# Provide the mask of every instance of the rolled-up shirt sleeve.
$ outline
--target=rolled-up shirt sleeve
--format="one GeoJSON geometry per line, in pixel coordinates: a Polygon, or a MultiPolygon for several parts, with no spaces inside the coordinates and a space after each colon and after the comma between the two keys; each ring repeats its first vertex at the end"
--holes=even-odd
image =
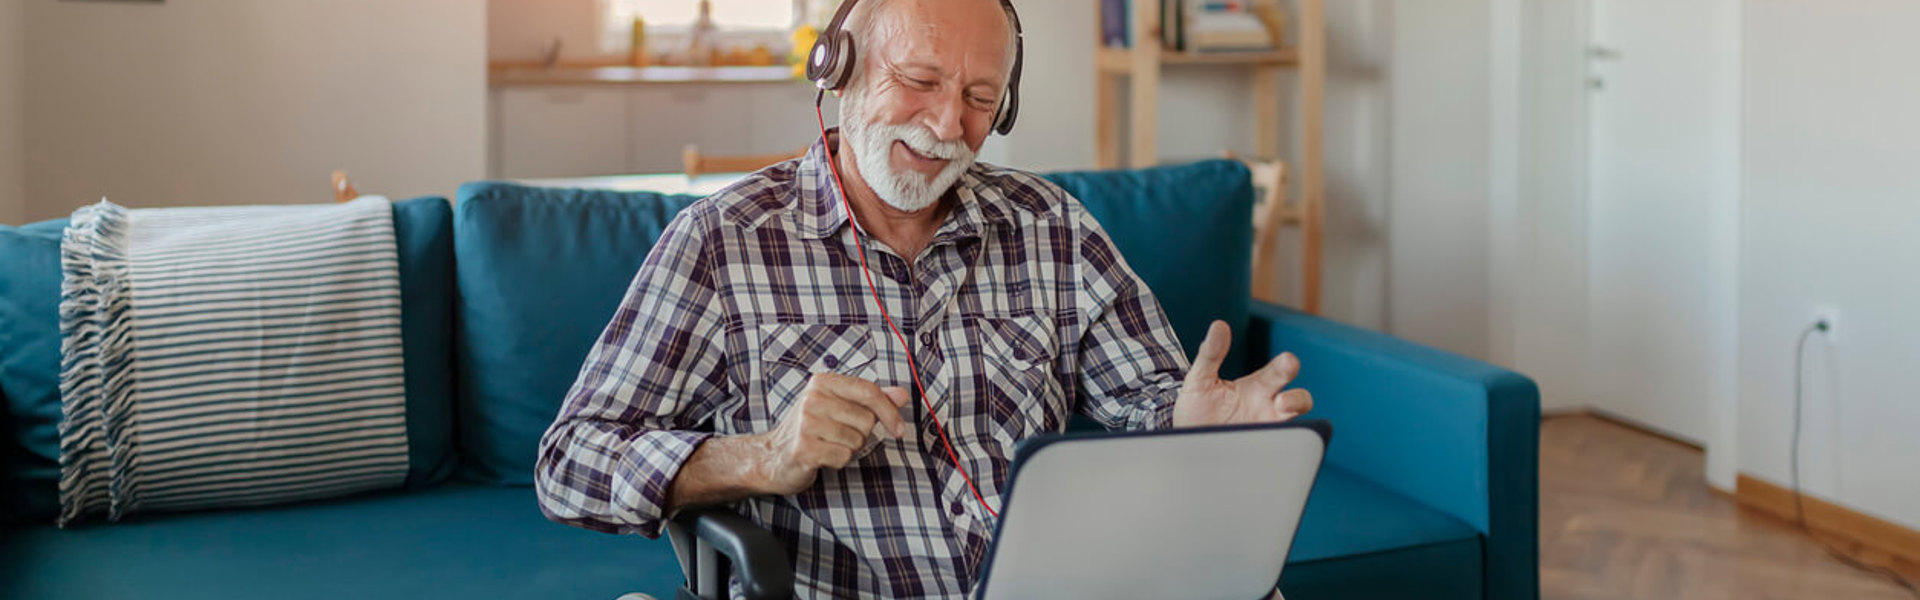
{"type": "Polygon", "coordinates": [[[710,435],[711,415],[726,393],[723,318],[714,285],[712,242],[702,205],[686,209],[671,223],[641,267],[609,325],[594,344],[554,423],[541,438],[535,479],[540,508],[551,520],[598,531],[659,537],[669,514],[669,488],[687,459],[710,435]]]}
{"type": "Polygon", "coordinates": [[[1174,402],[1189,366],[1173,328],[1148,286],[1134,273],[1098,223],[1082,209],[1073,212],[1078,221],[1079,294],[1076,301],[1088,325],[1080,340],[1080,381],[1083,392],[1079,412],[1112,429],[1141,430],[1171,428],[1174,402]]]}

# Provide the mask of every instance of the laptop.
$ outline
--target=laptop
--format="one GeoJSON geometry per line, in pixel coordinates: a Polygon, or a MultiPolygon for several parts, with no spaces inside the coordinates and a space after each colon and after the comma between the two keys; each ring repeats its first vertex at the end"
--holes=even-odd
{"type": "Polygon", "coordinates": [[[1017,447],[1011,485],[974,597],[985,599],[1162,598],[1254,600],[1273,596],[1332,431],[1325,420],[1271,424],[1223,426],[1160,431],[1049,436],[1028,440],[1017,447]]]}

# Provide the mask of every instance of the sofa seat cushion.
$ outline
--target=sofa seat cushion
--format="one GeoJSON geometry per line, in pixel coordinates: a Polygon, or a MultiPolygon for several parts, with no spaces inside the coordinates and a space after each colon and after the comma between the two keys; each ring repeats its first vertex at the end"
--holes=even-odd
{"type": "Polygon", "coordinates": [[[451,484],[417,492],[389,493],[271,509],[140,517],[119,524],[62,531],[46,525],[7,532],[0,542],[0,597],[21,600],[65,598],[311,598],[315,599],[524,598],[610,599],[635,590],[668,599],[683,581],[668,541],[597,533],[552,523],[541,516],[531,487],[498,488],[451,484]]]}
{"type": "MultiPolygon", "coordinates": [[[[43,526],[10,532],[0,551],[0,597],[23,599],[92,597],[189,598],[216,597],[359,598],[495,597],[500,598],[611,598],[633,590],[668,598],[682,580],[669,542],[603,534],[553,524],[539,514],[531,488],[493,488],[455,484],[409,494],[388,494],[273,509],[139,518],[126,523],[62,531],[43,526]]],[[[1480,598],[1481,540],[1466,524],[1330,465],[1320,474],[1286,570],[1283,589],[1290,600],[1325,598],[1480,598]]]]}
{"type": "Polygon", "coordinates": [[[1400,598],[1482,598],[1481,534],[1470,526],[1444,513],[1386,489],[1338,466],[1326,465],[1317,479],[1282,577],[1282,589],[1288,600],[1400,598]]]}

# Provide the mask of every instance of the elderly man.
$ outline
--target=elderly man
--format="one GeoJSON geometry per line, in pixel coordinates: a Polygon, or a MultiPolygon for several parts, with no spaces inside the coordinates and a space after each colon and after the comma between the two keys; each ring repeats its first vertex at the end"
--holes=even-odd
{"type": "Polygon", "coordinates": [[[845,130],[827,131],[804,157],[768,168],[690,207],[675,219],[641,268],[541,444],[537,478],[542,509],[554,520],[595,530],[657,536],[677,509],[731,502],[786,543],[802,597],[959,597],[968,593],[982,564],[1017,442],[1062,428],[1075,412],[1114,428],[1143,429],[1289,419],[1312,406],[1306,391],[1282,391],[1300,365],[1286,354],[1244,379],[1223,382],[1217,375],[1231,332],[1216,321],[1190,367],[1155,298],[1129,268],[1094,219],[1069,194],[1034,175],[973,162],[1004,106],[1017,49],[1013,13],[995,0],[864,0],[844,26],[859,46],[839,115],[845,130]]]}

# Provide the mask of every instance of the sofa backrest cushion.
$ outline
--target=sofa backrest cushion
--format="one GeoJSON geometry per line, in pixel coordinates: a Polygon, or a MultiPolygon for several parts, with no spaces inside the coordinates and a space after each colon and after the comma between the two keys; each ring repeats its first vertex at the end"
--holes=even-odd
{"type": "MultiPolygon", "coordinates": [[[[0,302],[0,399],[5,411],[0,428],[0,517],[29,522],[49,522],[58,508],[60,393],[60,338],[58,316],[61,283],[60,242],[67,221],[57,219],[16,228],[0,226],[0,302]]],[[[395,202],[393,208],[402,297],[402,333],[409,445],[409,486],[418,487],[444,480],[452,471],[452,384],[451,361],[453,282],[451,209],[445,199],[434,197],[395,202]]]]}
{"type": "Polygon", "coordinates": [[[1222,371],[1228,377],[1244,372],[1244,350],[1251,305],[1251,267],[1253,190],[1249,171],[1240,161],[1208,160],[1189,164],[1132,170],[1051,173],[1045,176],[1076,197],[1101,224],[1134,271],[1146,282],[1163,307],[1189,357],[1193,356],[1212,320],[1223,320],[1233,328],[1235,343],[1222,371]]]}
{"type": "Polygon", "coordinates": [[[419,488],[444,481],[451,476],[455,468],[453,355],[455,288],[452,206],[444,197],[426,197],[394,203],[394,221],[402,299],[402,333],[410,461],[408,487],[419,488]]]}
{"type": "Polygon", "coordinates": [[[60,338],[57,313],[61,295],[60,242],[66,219],[25,225],[19,228],[0,226],[0,284],[0,400],[5,412],[0,431],[0,521],[49,522],[58,510],[57,482],[60,476],[58,425],[61,415],[59,392],[60,338]]]}
{"type": "Polygon", "coordinates": [[[462,185],[455,204],[455,246],[458,280],[456,351],[458,435],[461,479],[496,484],[531,484],[538,440],[555,417],[593,342],[607,325],[652,246],[677,213],[699,198],[638,192],[544,188],[492,182],[462,185]]]}

